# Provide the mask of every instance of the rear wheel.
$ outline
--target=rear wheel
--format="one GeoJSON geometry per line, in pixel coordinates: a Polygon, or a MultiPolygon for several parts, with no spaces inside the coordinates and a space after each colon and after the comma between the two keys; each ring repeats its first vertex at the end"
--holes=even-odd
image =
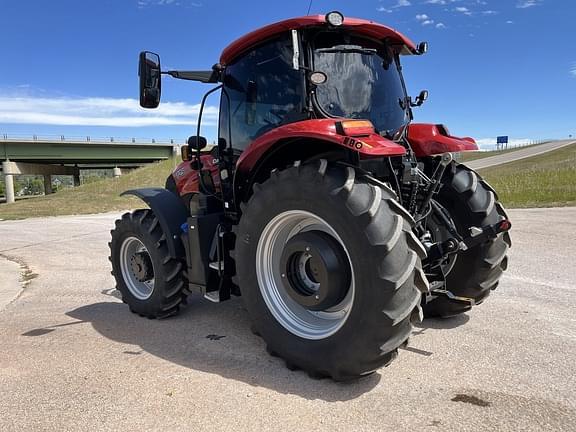
{"type": "MultiPolygon", "coordinates": [[[[468,237],[470,226],[480,227],[498,222],[507,217],[502,205],[497,201],[496,193],[476,172],[463,165],[454,163],[445,175],[443,186],[436,199],[450,215],[459,234],[464,237],[468,237]]],[[[507,251],[511,244],[509,232],[504,232],[494,239],[459,253],[445,269],[446,277],[446,289],[458,296],[473,298],[476,304],[482,303],[498,285],[500,278],[508,263],[507,251]]],[[[442,296],[434,299],[423,308],[427,317],[450,317],[472,309],[469,305],[452,302],[442,296]]],[[[430,220],[432,231],[441,232],[440,224],[430,220]]]]}
{"type": "Polygon", "coordinates": [[[261,185],[255,185],[253,195],[245,207],[238,229],[235,253],[239,285],[255,330],[267,343],[268,351],[285,359],[288,368],[302,368],[314,376],[329,376],[337,380],[351,379],[370,373],[393,360],[399,346],[406,342],[411,332],[411,317],[420,315],[420,297],[428,288],[421,267],[424,249],[412,233],[411,218],[396,201],[394,191],[374,186],[356,177],[355,169],[332,166],[323,160],[314,165],[297,166],[272,173],[271,178],[261,185]]]}
{"type": "Polygon", "coordinates": [[[166,239],[158,220],[151,210],[144,209],[124,214],[121,219],[116,221],[115,229],[111,231],[112,239],[109,244],[111,252],[112,274],[116,280],[117,288],[122,295],[122,300],[129,305],[131,311],[145,317],[152,318],[163,318],[177,313],[182,302],[185,298],[185,286],[181,262],[172,258],[169,253],[166,244],[166,239]]]}

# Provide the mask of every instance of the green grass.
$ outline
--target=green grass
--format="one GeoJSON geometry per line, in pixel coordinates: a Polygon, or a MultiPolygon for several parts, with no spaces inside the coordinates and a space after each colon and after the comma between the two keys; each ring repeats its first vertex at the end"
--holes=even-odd
{"type": "Polygon", "coordinates": [[[498,193],[501,200],[506,207],[514,208],[576,206],[576,143],[558,150],[505,164],[480,170],[480,174],[491,184],[498,193]]]}
{"type": "Polygon", "coordinates": [[[128,189],[147,187],[164,187],[165,181],[174,168],[174,160],[167,160],[135,170],[118,178],[110,178],[82,185],[76,188],[67,188],[51,195],[18,201],[12,204],[0,204],[0,219],[22,219],[30,217],[36,217],[81,214],[90,214],[124,210],[144,206],[143,202],[133,197],[120,197],[119,194],[128,189]]]}

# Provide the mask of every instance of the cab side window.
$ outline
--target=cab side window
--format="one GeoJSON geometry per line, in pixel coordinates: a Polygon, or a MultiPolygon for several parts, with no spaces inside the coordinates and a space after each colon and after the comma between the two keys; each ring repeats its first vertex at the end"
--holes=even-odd
{"type": "Polygon", "coordinates": [[[226,68],[224,79],[224,93],[221,100],[221,112],[225,112],[225,119],[220,119],[220,137],[226,139],[234,149],[243,150],[255,139],[264,133],[280,125],[299,120],[303,111],[302,102],[304,90],[304,82],[303,71],[293,70],[292,63],[293,49],[291,39],[287,33],[286,35],[264,43],[252,49],[226,68]]]}

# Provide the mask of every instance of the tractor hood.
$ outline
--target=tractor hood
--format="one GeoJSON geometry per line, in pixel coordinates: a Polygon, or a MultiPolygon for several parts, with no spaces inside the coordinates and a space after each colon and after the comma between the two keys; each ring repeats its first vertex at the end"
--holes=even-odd
{"type": "MultiPolygon", "coordinates": [[[[225,65],[232,63],[235,58],[251,47],[277,35],[288,31],[301,29],[306,27],[321,26],[330,27],[327,23],[325,15],[317,15],[290,19],[266,26],[247,34],[233,42],[227,47],[223,51],[220,58],[220,64],[225,65]]],[[[361,19],[345,17],[341,28],[345,30],[352,31],[360,35],[376,39],[389,39],[392,45],[397,47],[399,53],[405,55],[418,54],[417,46],[409,39],[400,33],[391,28],[375,22],[361,19]]]]}

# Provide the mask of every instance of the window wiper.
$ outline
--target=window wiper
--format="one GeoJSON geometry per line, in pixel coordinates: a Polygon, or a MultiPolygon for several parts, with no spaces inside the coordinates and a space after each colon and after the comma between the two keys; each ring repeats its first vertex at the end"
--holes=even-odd
{"type": "Polygon", "coordinates": [[[373,55],[377,53],[377,49],[371,48],[365,48],[360,46],[350,45],[338,45],[328,48],[324,48],[316,49],[315,52],[320,53],[355,53],[369,55],[373,55]]]}

